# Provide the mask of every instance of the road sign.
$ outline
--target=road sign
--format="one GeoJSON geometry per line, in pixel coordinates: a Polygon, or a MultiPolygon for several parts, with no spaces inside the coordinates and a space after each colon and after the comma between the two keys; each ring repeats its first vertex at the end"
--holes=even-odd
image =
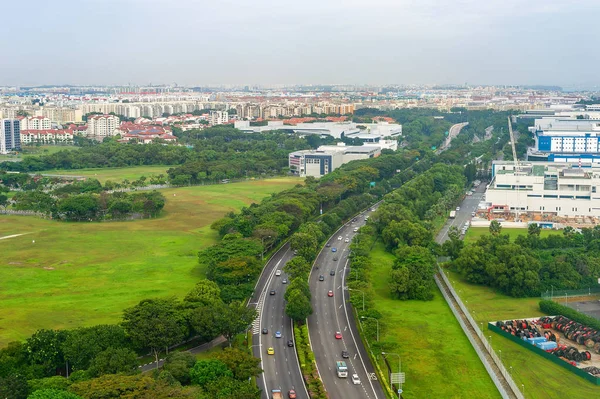
{"type": "Polygon", "coordinates": [[[391,382],[392,384],[399,383],[405,383],[405,373],[401,372],[399,373],[392,373],[391,376],[391,382]]]}
{"type": "Polygon", "coordinates": [[[377,380],[377,377],[375,373],[370,373],[369,376],[370,379],[373,380],[377,380]]]}

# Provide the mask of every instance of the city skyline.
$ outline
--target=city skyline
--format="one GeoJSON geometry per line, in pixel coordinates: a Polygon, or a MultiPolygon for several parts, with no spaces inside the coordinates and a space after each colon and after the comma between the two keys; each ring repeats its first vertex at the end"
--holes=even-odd
{"type": "Polygon", "coordinates": [[[598,88],[600,80],[594,69],[600,58],[592,49],[595,17],[600,11],[600,2],[586,0],[571,5],[557,0],[520,2],[516,0],[496,1],[457,0],[441,6],[433,0],[374,0],[368,3],[350,0],[343,5],[307,0],[301,3],[286,4],[265,0],[250,3],[239,0],[206,4],[190,0],[171,2],[164,0],[91,0],[87,1],[61,0],[51,3],[35,0],[25,9],[21,2],[4,5],[5,15],[27,15],[27,25],[19,18],[8,18],[0,27],[0,34],[13,38],[0,44],[2,54],[10,54],[0,66],[0,86],[59,85],[112,85],[177,84],[186,86],[232,84],[418,84],[557,85],[567,87],[598,88]]]}

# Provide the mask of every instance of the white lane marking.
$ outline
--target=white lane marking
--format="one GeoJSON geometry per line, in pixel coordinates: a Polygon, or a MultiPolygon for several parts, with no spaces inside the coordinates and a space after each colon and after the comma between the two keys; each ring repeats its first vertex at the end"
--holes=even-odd
{"type": "Polygon", "coordinates": [[[0,237],[0,240],[2,240],[16,237],[28,234],[33,234],[29,232],[30,233],[25,233],[9,235],[8,236],[0,237]]]}

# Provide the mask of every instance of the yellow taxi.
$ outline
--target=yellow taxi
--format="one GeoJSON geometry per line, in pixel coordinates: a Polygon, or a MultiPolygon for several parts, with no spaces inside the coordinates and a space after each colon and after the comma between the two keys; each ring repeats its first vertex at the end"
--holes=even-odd
{"type": "Polygon", "coordinates": [[[269,347],[267,351],[267,354],[270,355],[274,355],[275,352],[273,347],[269,347]]]}

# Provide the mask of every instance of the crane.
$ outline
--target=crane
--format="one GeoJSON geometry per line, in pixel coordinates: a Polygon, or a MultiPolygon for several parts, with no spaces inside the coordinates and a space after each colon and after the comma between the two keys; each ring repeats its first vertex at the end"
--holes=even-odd
{"type": "Polygon", "coordinates": [[[517,206],[515,206],[515,221],[519,220],[518,219],[518,206],[520,206],[520,200],[519,191],[520,181],[519,176],[521,172],[521,166],[517,158],[515,140],[510,116],[508,116],[508,124],[512,150],[514,166],[514,170],[515,182],[517,193],[517,206]]]}

